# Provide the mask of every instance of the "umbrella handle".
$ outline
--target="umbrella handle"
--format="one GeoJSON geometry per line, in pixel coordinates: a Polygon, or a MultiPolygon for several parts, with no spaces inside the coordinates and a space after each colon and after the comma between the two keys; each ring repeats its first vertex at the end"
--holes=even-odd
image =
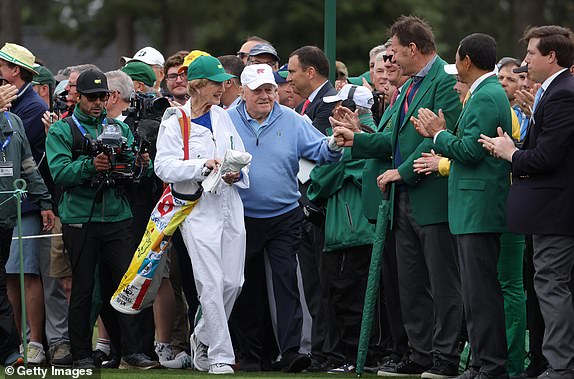
{"type": "Polygon", "coordinates": [[[390,197],[390,193],[391,191],[389,188],[388,190],[383,192],[383,200],[387,200],[388,201],[390,197]]]}

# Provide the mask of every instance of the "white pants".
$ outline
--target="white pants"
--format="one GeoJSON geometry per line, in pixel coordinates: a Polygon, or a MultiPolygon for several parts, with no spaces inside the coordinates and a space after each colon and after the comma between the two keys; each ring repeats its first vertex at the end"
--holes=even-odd
{"type": "Polygon", "coordinates": [[[246,237],[242,202],[234,187],[226,187],[217,194],[204,193],[195,207],[180,227],[182,234],[192,265],[202,314],[194,329],[195,337],[209,347],[208,356],[210,364],[220,363],[235,364],[235,358],[228,327],[228,320],[244,280],[244,272],[246,237]]]}

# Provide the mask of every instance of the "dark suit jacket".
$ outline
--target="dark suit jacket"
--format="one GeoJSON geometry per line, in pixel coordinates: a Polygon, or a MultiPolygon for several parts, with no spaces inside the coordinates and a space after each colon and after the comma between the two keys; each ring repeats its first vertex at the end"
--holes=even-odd
{"type": "MultiPolygon", "coordinates": [[[[337,92],[330,82],[327,82],[319,91],[312,102],[307,106],[305,113],[311,120],[315,128],[317,129],[322,133],[326,135],[326,130],[331,127],[329,121],[329,117],[336,103],[326,103],[323,101],[323,97],[336,95],[337,92]]],[[[300,103],[295,109],[296,113],[301,113],[301,110],[304,103],[300,103]]]]}
{"type": "Polygon", "coordinates": [[[512,161],[513,182],[509,194],[507,206],[507,217],[510,230],[517,233],[574,236],[573,220],[574,216],[574,90],[574,77],[566,70],[553,80],[542,97],[534,113],[534,123],[531,122],[522,149],[514,153],[512,161]]]}

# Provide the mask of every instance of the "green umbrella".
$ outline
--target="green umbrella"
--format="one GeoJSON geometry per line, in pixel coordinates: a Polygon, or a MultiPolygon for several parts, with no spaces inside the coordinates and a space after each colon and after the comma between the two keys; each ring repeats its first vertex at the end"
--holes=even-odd
{"type": "Polygon", "coordinates": [[[386,232],[389,220],[389,212],[390,208],[389,197],[389,190],[384,195],[378,210],[375,232],[368,279],[365,296],[359,342],[357,355],[356,372],[358,376],[362,375],[366,358],[372,328],[374,309],[376,304],[379,287],[382,256],[386,236],[386,232]]]}

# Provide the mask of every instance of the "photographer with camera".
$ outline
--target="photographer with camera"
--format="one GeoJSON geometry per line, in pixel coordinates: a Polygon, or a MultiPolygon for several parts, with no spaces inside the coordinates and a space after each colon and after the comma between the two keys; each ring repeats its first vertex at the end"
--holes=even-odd
{"type": "MultiPolygon", "coordinates": [[[[90,312],[96,265],[99,261],[102,298],[106,300],[111,297],[128,267],[133,254],[132,235],[132,215],[129,204],[122,187],[131,181],[130,166],[135,162],[134,170],[139,170],[138,163],[144,168],[149,168],[149,155],[143,155],[141,161],[135,159],[133,152],[125,147],[132,145],[134,138],[127,125],[106,117],[105,105],[110,95],[106,77],[101,71],[89,69],[81,73],[77,80],[78,103],[71,117],[56,122],[49,130],[46,146],[49,167],[56,184],[65,187],[59,206],[64,243],[70,255],[73,283],[69,311],[69,332],[75,368],[95,368],[95,363],[92,357],[90,312]]],[[[107,301],[103,301],[100,314],[112,338],[112,350],[121,355],[121,367],[146,368],[158,367],[159,363],[138,352],[140,348],[138,329],[139,319],[115,311],[107,301]]]]}

